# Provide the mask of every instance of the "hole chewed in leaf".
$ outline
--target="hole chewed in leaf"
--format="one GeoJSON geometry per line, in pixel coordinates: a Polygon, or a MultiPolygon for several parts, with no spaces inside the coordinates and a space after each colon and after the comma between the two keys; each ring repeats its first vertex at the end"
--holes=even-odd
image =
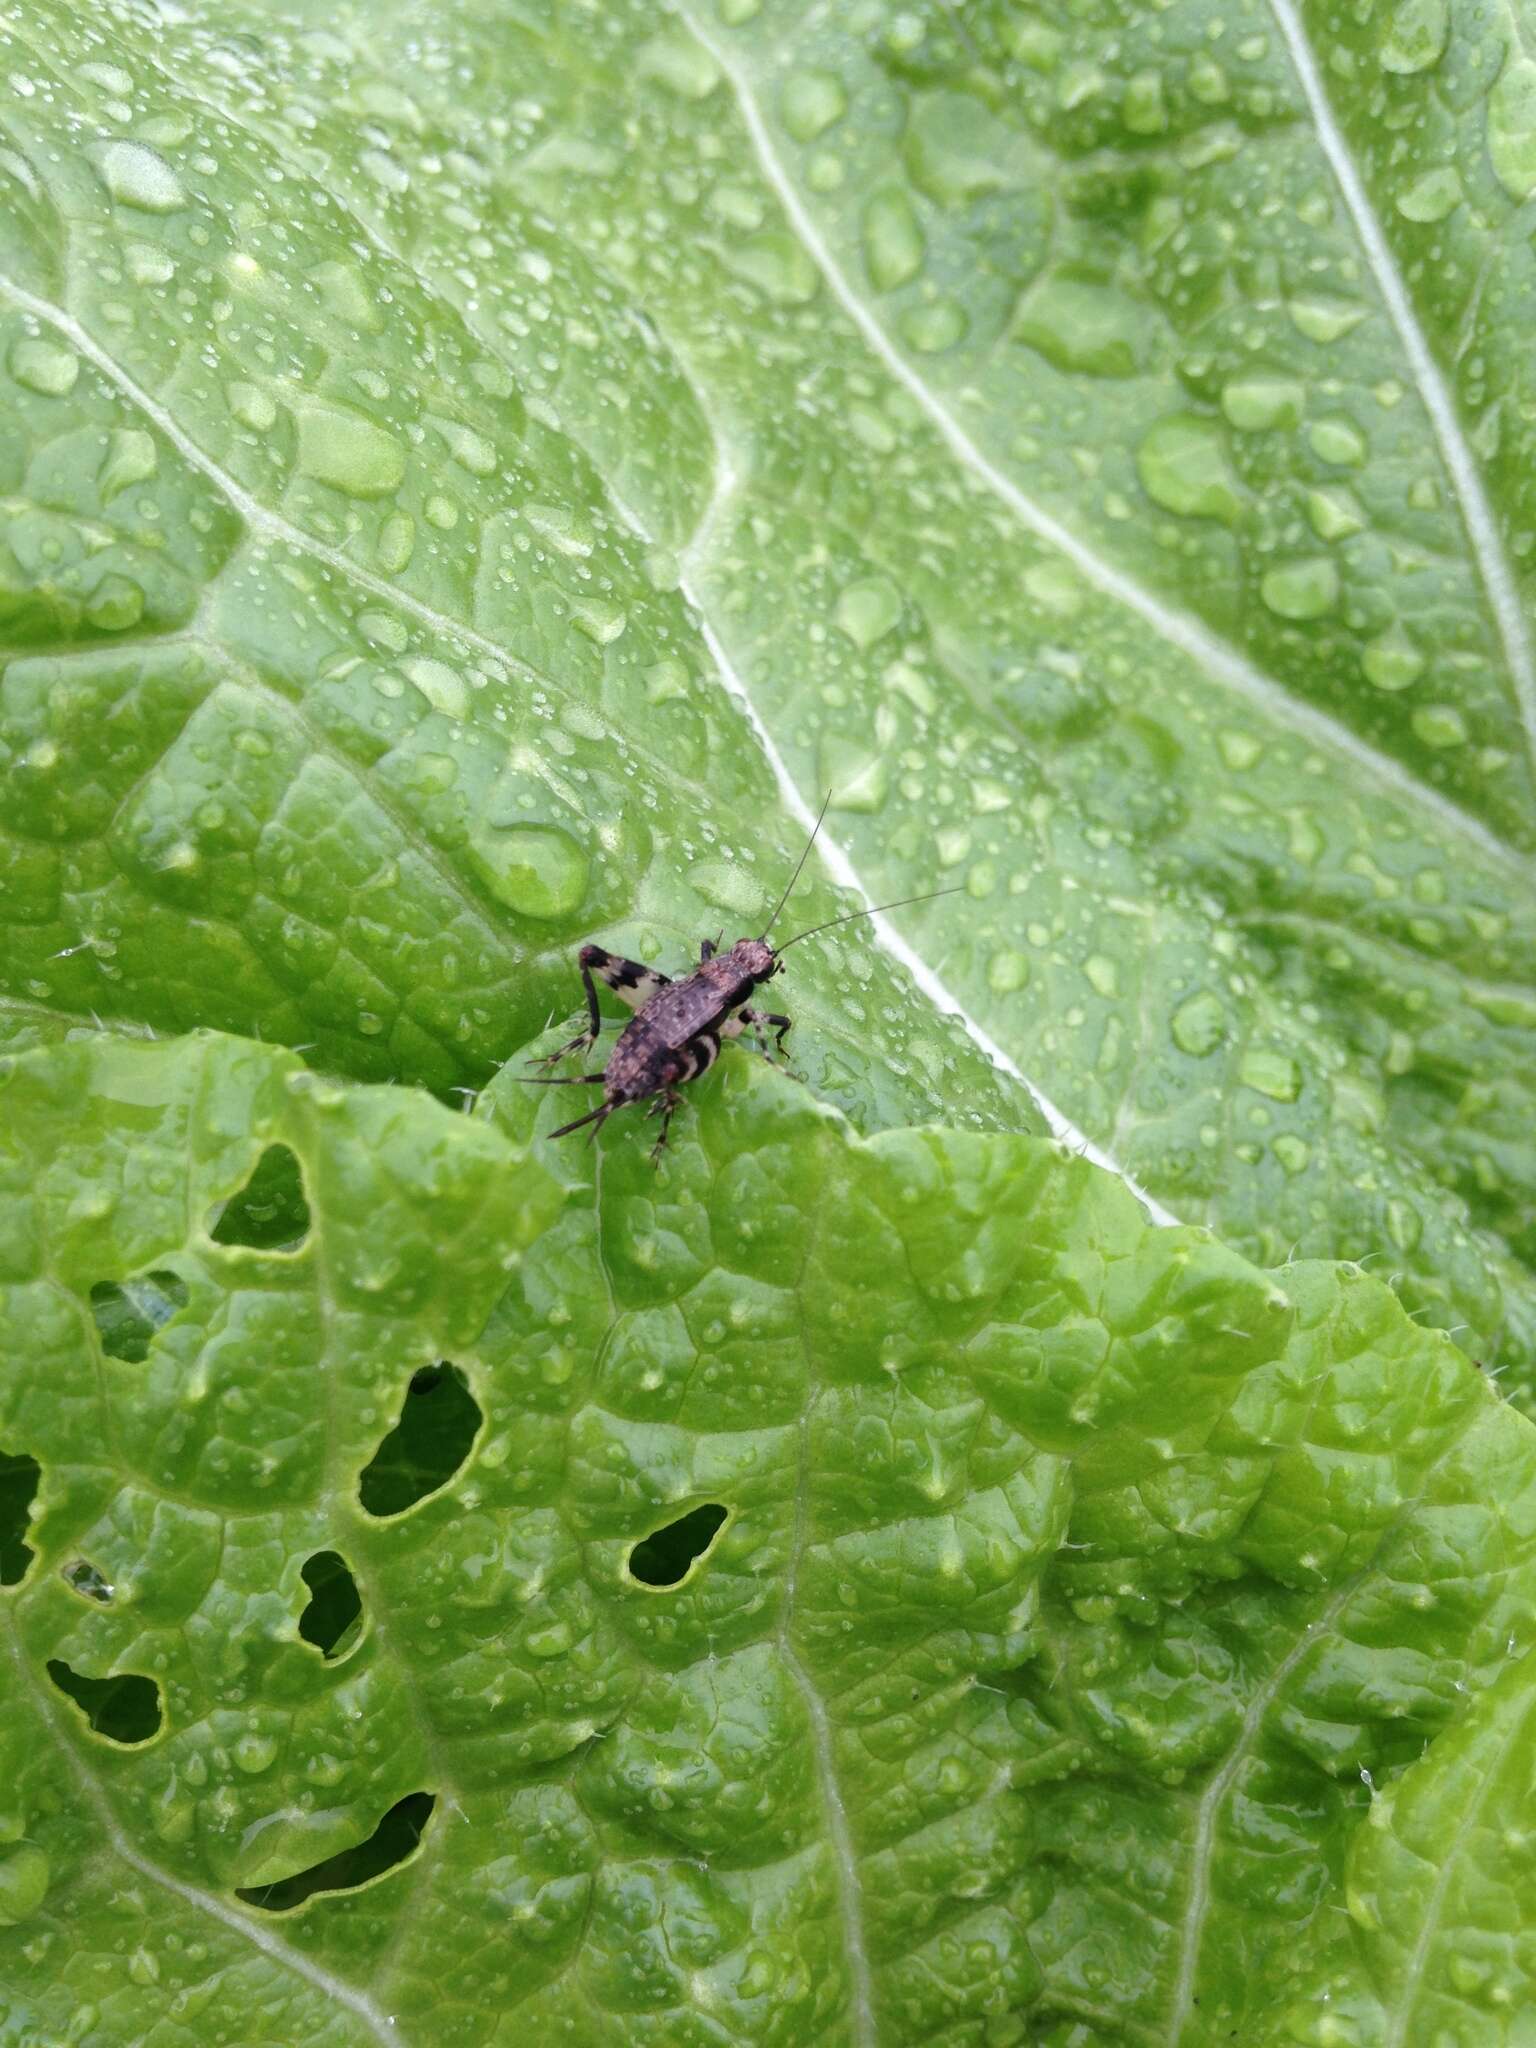
{"type": "Polygon", "coordinates": [[[414,1373],[395,1428],[385,1437],[359,1479],[359,1497],[365,1512],[378,1517],[397,1515],[448,1483],[467,1458],[484,1417],[460,1369],[444,1362],[414,1373]]]}
{"type": "Polygon", "coordinates": [[[46,1668],[51,1681],[81,1710],[93,1731],[118,1744],[129,1746],[144,1743],[159,1733],[162,1721],[161,1696],[156,1682],[148,1677],[127,1673],[97,1679],[82,1674],[60,1659],[49,1659],[46,1668]]]}
{"type": "Polygon", "coordinates": [[[76,1557],[60,1567],[60,1575],[73,1592],[83,1598],[100,1605],[109,1605],[114,1597],[114,1588],[88,1560],[76,1557]]]}
{"type": "Polygon", "coordinates": [[[655,1587],[673,1586],[682,1581],[697,1560],[709,1550],[727,1518],[727,1509],[716,1503],[704,1504],[636,1543],[629,1554],[628,1569],[632,1578],[642,1584],[655,1587]]]}
{"type": "Polygon", "coordinates": [[[318,1892],[351,1891],[381,1876],[407,1859],[416,1849],[436,1803],[434,1794],[419,1791],[403,1798],[386,1813],[368,1840],[314,1865],[308,1869],[272,1883],[237,1890],[236,1896],[249,1904],[271,1912],[290,1911],[318,1892]]]}
{"type": "Polygon", "coordinates": [[[32,1505],[35,1498],[41,1474],[38,1461],[26,1453],[12,1453],[0,1450],[0,1585],[16,1584],[22,1579],[35,1554],[26,1541],[32,1505]]]}
{"type": "Polygon", "coordinates": [[[310,1232],[311,1219],[299,1162],[288,1146],[274,1143],[266,1148],[245,1186],[210,1219],[209,1234],[215,1243],[268,1251],[293,1251],[300,1248],[310,1232]]]}
{"type": "Polygon", "coordinates": [[[189,1297],[187,1285],[174,1271],[158,1270],[122,1283],[102,1281],[91,1288],[90,1302],[102,1345],[107,1355],[136,1365],[145,1362],[154,1336],[186,1306],[189,1297]]]}
{"type": "Polygon", "coordinates": [[[329,1550],[314,1554],[302,1566],[302,1576],[312,1595],[298,1623],[299,1635],[329,1659],[339,1657],[352,1647],[361,1631],[362,1600],[351,1571],[339,1553],[329,1550]]]}

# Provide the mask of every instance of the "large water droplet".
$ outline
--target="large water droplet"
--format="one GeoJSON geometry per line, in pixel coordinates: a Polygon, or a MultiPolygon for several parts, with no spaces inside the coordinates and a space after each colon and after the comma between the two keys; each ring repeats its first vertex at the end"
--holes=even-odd
{"type": "Polygon", "coordinates": [[[49,1888],[51,1873],[48,1856],[34,1844],[22,1841],[9,1848],[0,1855],[0,1925],[15,1926],[27,1921],[43,1902],[49,1888]]]}
{"type": "Polygon", "coordinates": [[[1427,706],[1415,711],[1411,721],[1412,730],[1423,744],[1438,751],[1456,748],[1466,743],[1469,736],[1463,715],[1455,706],[1441,704],[1427,706]]]}
{"type": "Polygon", "coordinates": [[[1224,1041],[1227,1031],[1227,1019],[1223,1004],[1213,992],[1201,989],[1188,997],[1176,1008],[1170,1021],[1171,1036],[1180,1050],[1194,1057],[1206,1057],[1224,1041]]]}
{"type": "Polygon", "coordinates": [[[655,80],[679,98],[689,101],[703,100],[714,90],[720,79],[719,67],[712,55],[693,35],[679,32],[663,32],[644,44],[638,53],[638,67],[642,75],[655,80]]]}
{"type": "Polygon", "coordinates": [[[784,126],[793,138],[802,143],[810,143],[843,117],[847,107],[847,96],[842,80],[834,73],[822,70],[806,70],[792,73],[782,88],[780,105],[784,126]]]}
{"type": "Polygon", "coordinates": [[[727,240],[721,254],[734,273],[761,290],[772,302],[793,306],[807,304],[819,291],[820,277],[814,262],[798,238],[782,230],[771,230],[739,240],[727,240]]]}
{"type": "Polygon", "coordinates": [[[1302,1074],[1298,1062],[1290,1056],[1275,1049],[1255,1046],[1244,1052],[1239,1068],[1239,1079],[1246,1086],[1274,1100],[1288,1102],[1295,1101],[1301,1092],[1302,1074]]]}
{"type": "Polygon", "coordinates": [[[1515,57],[1505,65],[1489,97],[1487,117],[1487,139],[1490,161],[1501,184],[1518,203],[1536,194],[1536,62],[1524,57],[1515,57]]]}
{"type": "Polygon", "coordinates": [[[1312,557],[1277,566],[1263,576],[1260,586],[1261,599],[1271,611],[1288,620],[1302,621],[1321,617],[1337,603],[1340,592],[1339,572],[1335,564],[1326,557],[1312,557]]]}
{"type": "Polygon", "coordinates": [[[349,326],[371,333],[381,332],[385,324],[384,314],[357,265],[348,261],[332,259],[314,266],[307,274],[326,310],[349,326]]]}
{"type": "Polygon", "coordinates": [[[8,359],[10,373],[17,382],[41,396],[60,397],[69,395],[78,379],[81,361],[73,350],[48,336],[22,336],[13,344],[8,359]]]}
{"type": "Polygon", "coordinates": [[[498,898],[513,910],[531,918],[549,920],[569,917],[579,908],[586,891],[591,863],[586,850],[568,833],[558,827],[526,825],[499,826],[483,822],[474,832],[471,848],[477,865],[498,898]]]}
{"type": "Polygon", "coordinates": [[[1244,502],[1229,464],[1224,437],[1214,421],[1191,414],[1176,414],[1155,422],[1137,452],[1137,467],[1143,486],[1155,502],[1178,514],[1215,518],[1227,524],[1235,522],[1244,502]]]}
{"type": "Polygon", "coordinates": [[[1446,43],[1449,25],[1447,0],[1401,0],[1392,15],[1380,55],[1383,68],[1392,73],[1408,75],[1429,69],[1438,62],[1446,43]]]}
{"type": "Polygon", "coordinates": [[[1297,381],[1274,377],[1233,378],[1221,392],[1222,410],[1231,424],[1240,430],[1254,431],[1295,425],[1301,416],[1305,398],[1304,387],[1297,381]]]}
{"type": "Polygon", "coordinates": [[[1021,307],[1015,330],[1018,337],[1061,369],[1109,377],[1131,377],[1139,369],[1150,326],[1147,308],[1108,285],[1057,275],[1041,282],[1021,307]]]}
{"type": "Polygon", "coordinates": [[[298,466],[306,476],[362,500],[388,496],[398,488],[405,474],[404,452],[393,436],[358,413],[310,400],[298,409],[299,448],[298,466]]]}
{"type": "Polygon", "coordinates": [[[886,578],[876,577],[859,581],[847,587],[839,596],[834,614],[837,625],[861,651],[867,651],[899,622],[902,611],[902,599],[894,586],[886,578]]]}
{"type": "Polygon", "coordinates": [[[268,392],[249,382],[241,380],[232,382],[225,388],[225,399],[233,416],[242,424],[254,432],[265,433],[275,424],[278,409],[276,402],[268,392]]]}
{"type": "Polygon", "coordinates": [[[918,275],[923,265],[925,250],[924,235],[908,194],[896,187],[874,195],[864,210],[863,241],[865,263],[872,285],[881,292],[896,289],[918,275]]]}
{"type": "Polygon", "coordinates": [[[1424,670],[1425,657],[1398,622],[1364,647],[1361,659],[1362,671],[1375,688],[1388,692],[1397,692],[1409,688],[1424,670]]]}
{"type": "Polygon", "coordinates": [[[889,756],[887,751],[852,738],[828,735],[822,738],[818,750],[818,779],[822,786],[832,792],[832,808],[836,811],[867,814],[879,811],[887,799],[889,788],[889,756]]]}
{"type": "Polygon", "coordinates": [[[1030,978],[1030,963],[1025,955],[1013,949],[1005,949],[993,955],[988,962],[987,975],[988,986],[996,995],[1010,994],[1025,988],[1030,978]]]}
{"type": "Polygon", "coordinates": [[[1288,310],[1293,323],[1304,336],[1320,344],[1332,343],[1346,336],[1366,318],[1368,308],[1355,303],[1319,296],[1306,296],[1289,301],[1288,310]]]}
{"type": "Polygon", "coordinates": [[[167,214],[186,205],[186,194],[174,170],[157,152],[141,142],[118,140],[98,145],[92,152],[95,167],[111,197],[120,203],[149,213],[167,214]]]}
{"type": "Polygon", "coordinates": [[[148,480],[155,475],[158,465],[157,449],[150,433],[138,428],[113,429],[108,438],[108,448],[98,473],[98,487],[103,505],[108,504],[123,490],[148,480]]]}
{"type": "Polygon", "coordinates": [[[1431,224],[1446,219],[1461,202],[1463,195],[1459,175],[1453,166],[1445,165],[1427,171],[1397,195],[1394,204],[1400,216],[1416,223],[1431,224]]]}
{"type": "Polygon", "coordinates": [[[934,354],[954,346],[964,337],[969,325],[968,316],[958,302],[948,299],[939,299],[930,304],[907,307],[899,322],[900,332],[908,347],[919,353],[934,354]]]}

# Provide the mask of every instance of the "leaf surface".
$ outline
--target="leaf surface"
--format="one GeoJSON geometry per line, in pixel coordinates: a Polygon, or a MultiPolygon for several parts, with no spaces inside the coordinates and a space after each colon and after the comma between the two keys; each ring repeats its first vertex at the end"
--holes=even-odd
{"type": "Polygon", "coordinates": [[[1469,1774],[1519,1768],[1529,1717],[1536,1436],[1440,1334],[1415,1325],[1379,1280],[1312,1262],[1265,1274],[1194,1229],[1153,1230],[1118,1181],[1038,1138],[900,1129],[864,1141],[799,1085],[734,1051],[704,1085],[659,1172],[611,1126],[599,1151],[527,1145],[550,1098],[505,1086],[469,1120],[408,1091],[317,1082],[290,1054],[209,1036],[165,1048],[91,1040],[12,1059],[0,1084],[5,1348],[0,1448],[37,1466],[24,1576],[6,1589],[1,1969],[11,2038],[149,2039],[178,2011],[196,2039],[884,2044],[1033,2038],[1216,2044],[1289,2011],[1292,2039],[1326,2041],[1332,1986],[1353,1972],[1406,2041],[1418,2016],[1460,1998],[1480,2044],[1505,2041],[1495,1972],[1476,2004],[1460,1959],[1529,1926],[1524,1892],[1490,1890],[1490,1851],[1469,1832],[1448,1883],[1376,1873],[1434,1832],[1437,1799],[1483,1826],[1469,1774]],[[216,1232],[275,1146],[298,1162],[310,1226],[297,1246],[220,1242],[216,1232]],[[133,1359],[114,1354],[93,1303],[149,1273],[174,1309],[133,1359]],[[440,1402],[448,1368],[481,1418],[445,1476],[440,1402]]]}
{"type": "MultiPolygon", "coordinates": [[[[1523,1391],[1531,1354],[1533,986],[1528,321],[1521,51],[1435,4],[1357,20],[1323,6],[1076,10],[703,6],[663,20],[650,5],[183,10],[173,30],[126,4],[84,15],[34,1],[6,15],[4,334],[3,1001],[14,1037],[55,1036],[75,1021],[259,1031],[353,1075],[469,1087],[575,994],[570,951],[594,933],[675,971],[719,925],[756,930],[822,790],[831,786],[830,872],[882,899],[955,880],[967,897],[806,945],[793,959],[804,1071],[867,1129],[920,1116],[1027,1127],[1041,1118],[933,1007],[957,1001],[1063,1128],[1085,1134],[1164,1207],[1259,1255],[1381,1256],[1415,1311],[1456,1326],[1523,1391]]],[[[798,908],[809,922],[839,906],[813,883],[798,908]]]]}

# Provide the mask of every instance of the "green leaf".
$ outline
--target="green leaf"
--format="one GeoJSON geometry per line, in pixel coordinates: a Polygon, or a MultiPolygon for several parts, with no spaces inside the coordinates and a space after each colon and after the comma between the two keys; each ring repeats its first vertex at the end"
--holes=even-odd
{"type": "Polygon", "coordinates": [[[207,1036],[164,1047],[93,1040],[10,1059],[0,1082],[1,1449],[37,1464],[25,1576],[1,1592],[0,1977],[15,2038],[228,2038],[355,2043],[562,2038],[573,2043],[1157,2041],[1334,2040],[1335,2000],[1373,2016],[1361,2041],[1406,2043],[1454,2012],[1465,2048],[1499,2041],[1531,1910],[1490,1827],[1521,1815],[1536,1633],[1536,1435],[1441,1334],[1416,1326],[1384,1284],[1347,1266],[1258,1270],[1196,1229],[1153,1229],[1117,1180],[1035,1137],[896,1128],[867,1141],[795,1083],[734,1048],[699,1088],[659,1170],[615,1123],[596,1147],[528,1145],[552,1095],[502,1083],[469,1119],[410,1092],[322,1082],[284,1052],[207,1036]],[[298,1162],[310,1227],[296,1247],[221,1243],[213,1232],[274,1147],[298,1162]],[[104,1347],[92,1292],[174,1272],[187,1296],[134,1361],[104,1347]],[[448,1473],[440,1423],[406,1416],[453,1379],[481,1419],[448,1473]],[[370,1502],[366,1480],[382,1463],[403,1495],[370,1502]]]}
{"type": "MultiPolygon", "coordinates": [[[[827,786],[831,872],[878,899],[953,880],[967,898],[898,914],[921,998],[866,931],[808,943],[792,964],[805,1072],[866,1129],[921,1116],[1038,1125],[938,1010],[956,1002],[1036,1092],[1171,1212],[1259,1255],[1379,1256],[1415,1312],[1457,1326],[1525,1392],[1535,1337],[1532,1081],[1536,1068],[1529,356],[1527,62],[1510,32],[1417,0],[1360,23],[1285,3],[1237,17],[1194,0],[1142,14],[797,5],[484,9],[469,4],[182,10],[173,37],[136,11],[28,3],[6,17],[0,223],[3,721],[0,725],[0,1002],[18,1043],[82,1023],[259,1031],[355,1076],[471,1086],[575,994],[570,951],[594,933],[674,969],[721,925],[755,930],[827,786]]],[[[797,914],[838,907],[812,883],[797,914]]]]}

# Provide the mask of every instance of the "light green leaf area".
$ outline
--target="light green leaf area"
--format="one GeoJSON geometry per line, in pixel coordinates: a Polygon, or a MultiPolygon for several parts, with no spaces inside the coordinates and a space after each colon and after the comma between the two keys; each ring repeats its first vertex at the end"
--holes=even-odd
{"type": "Polygon", "coordinates": [[[896,1128],[866,1140],[801,1086],[736,1049],[699,1088],[659,1169],[616,1123],[594,1149],[528,1143],[554,1094],[501,1085],[470,1119],[412,1092],[319,1081],[289,1053],[207,1035],[160,1047],[95,1039],[11,1058],[0,1082],[1,1449],[0,1977],[6,2041],[613,2044],[1201,2044],[1274,2037],[1293,2043],[1513,2042],[1529,2001],[1530,1887],[1523,1883],[1536,1592],[1536,1435],[1441,1334],[1413,1323],[1383,1283],[1348,1266],[1258,1270],[1196,1229],[1152,1229],[1119,1181],[1035,1137],[896,1128]]]}
{"type": "MultiPolygon", "coordinates": [[[[826,788],[833,872],[878,899],[954,882],[964,895],[895,919],[930,982],[919,997],[866,933],[813,941],[792,957],[803,1072],[858,1122],[1035,1123],[938,1011],[957,1001],[1038,1092],[1166,1206],[1269,1264],[1299,1253],[1377,1260],[1414,1312],[1453,1328],[1523,1396],[1536,1346],[1531,575],[1531,433],[1528,60],[1481,20],[1423,0],[1372,14],[1191,0],[1153,9],[823,5],[407,6],[328,4],[292,14],[222,5],[161,20],[129,6],[10,8],[0,69],[0,491],[4,492],[0,998],[17,1037],[55,1035],[76,1020],[259,1031],[356,1077],[469,1086],[575,996],[570,951],[594,934],[674,970],[720,927],[753,930],[826,788]]],[[[856,900],[807,886],[806,919],[856,900]]]]}

